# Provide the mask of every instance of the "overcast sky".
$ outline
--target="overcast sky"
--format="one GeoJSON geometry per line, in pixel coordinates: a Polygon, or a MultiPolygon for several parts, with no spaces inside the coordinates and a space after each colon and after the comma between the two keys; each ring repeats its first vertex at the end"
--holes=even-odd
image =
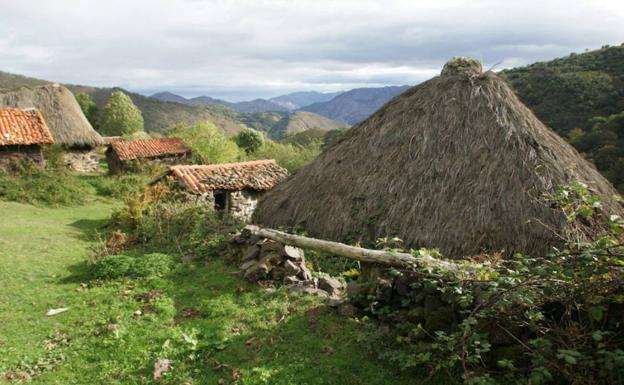
{"type": "Polygon", "coordinates": [[[481,59],[485,66],[511,67],[624,42],[624,1],[568,1],[392,0],[367,1],[363,0],[239,0],[0,0],[0,70],[62,82],[104,86],[119,86],[142,93],[168,90],[187,96],[208,95],[235,101],[301,90],[331,91],[370,86],[416,84],[437,74],[445,61],[455,55],[468,55],[481,59]]]}

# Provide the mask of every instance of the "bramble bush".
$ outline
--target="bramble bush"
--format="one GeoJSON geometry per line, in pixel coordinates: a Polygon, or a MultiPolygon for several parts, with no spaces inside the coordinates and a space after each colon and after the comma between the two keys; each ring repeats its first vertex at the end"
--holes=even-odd
{"type": "Polygon", "coordinates": [[[556,249],[548,256],[534,257],[519,254],[486,269],[474,279],[467,279],[450,272],[419,268],[390,272],[395,277],[410,275],[418,278],[411,283],[410,292],[399,304],[380,301],[378,296],[368,297],[371,313],[381,318],[392,320],[391,338],[383,333],[373,339],[374,351],[403,369],[426,369],[430,376],[445,374],[467,384],[607,384],[624,383],[624,336],[622,329],[624,318],[624,246],[622,242],[624,219],[615,215],[606,217],[600,209],[600,201],[590,194],[586,185],[576,183],[563,187],[548,199],[559,207],[570,221],[603,221],[605,230],[591,242],[568,241],[565,248],[556,249]],[[438,327],[427,327],[435,322],[424,322],[421,314],[417,314],[416,297],[434,293],[448,310],[438,327]]]}
{"type": "Polygon", "coordinates": [[[134,278],[162,277],[170,271],[174,262],[172,257],[166,254],[160,253],[150,253],[139,256],[131,256],[123,254],[117,255],[102,256],[98,258],[91,264],[90,268],[91,276],[97,279],[113,279],[125,277],[134,278]]]}

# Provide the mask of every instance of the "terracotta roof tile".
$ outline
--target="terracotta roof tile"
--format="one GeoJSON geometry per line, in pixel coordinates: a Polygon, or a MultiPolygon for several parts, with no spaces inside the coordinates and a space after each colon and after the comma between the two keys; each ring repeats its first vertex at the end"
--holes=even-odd
{"type": "Polygon", "coordinates": [[[6,108],[0,110],[0,146],[15,145],[50,144],[54,143],[51,133],[43,117],[39,111],[35,109],[28,109],[6,108]]]}
{"type": "Polygon", "coordinates": [[[161,138],[159,139],[123,141],[116,141],[111,143],[111,148],[119,157],[123,161],[141,158],[151,158],[170,155],[186,154],[192,152],[179,138],[161,138]]]}
{"type": "Polygon", "coordinates": [[[288,176],[287,170],[278,165],[274,160],[259,160],[255,161],[222,164],[202,165],[179,165],[170,167],[171,173],[177,178],[193,193],[199,194],[215,190],[238,190],[251,189],[261,191],[270,189],[288,176]]]}

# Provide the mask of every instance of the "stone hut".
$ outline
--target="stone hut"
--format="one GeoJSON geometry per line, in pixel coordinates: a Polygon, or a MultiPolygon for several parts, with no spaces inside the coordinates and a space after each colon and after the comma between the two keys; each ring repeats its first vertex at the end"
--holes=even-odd
{"type": "Polygon", "coordinates": [[[110,174],[115,174],[127,170],[131,163],[140,160],[144,160],[150,162],[160,162],[171,165],[178,164],[186,160],[191,155],[191,151],[179,138],[159,138],[159,139],[120,141],[113,141],[105,152],[110,174]]]}
{"type": "Polygon", "coordinates": [[[45,166],[44,158],[40,146],[54,143],[52,135],[41,113],[35,109],[0,108],[0,169],[8,169],[15,163],[24,160],[29,160],[41,167],[45,166]]]}
{"type": "Polygon", "coordinates": [[[14,89],[0,91],[0,107],[13,108],[35,108],[40,111],[48,126],[55,144],[62,145],[65,151],[64,160],[68,167],[79,172],[97,172],[100,168],[99,161],[101,157],[96,151],[97,147],[104,144],[102,137],[95,131],[84,115],[73,94],[66,88],[57,84],[35,87],[21,87],[14,89]]]}
{"type": "Polygon", "coordinates": [[[222,211],[245,221],[249,221],[256,207],[258,199],[267,191],[271,189],[288,176],[287,170],[278,165],[274,160],[258,160],[245,162],[223,164],[201,165],[185,165],[171,166],[169,174],[192,194],[214,205],[215,209],[222,211]]]}

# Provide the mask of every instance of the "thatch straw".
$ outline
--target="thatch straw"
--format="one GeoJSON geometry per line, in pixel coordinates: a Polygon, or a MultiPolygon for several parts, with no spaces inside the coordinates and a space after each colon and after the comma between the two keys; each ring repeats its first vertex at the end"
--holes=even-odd
{"type": "MultiPolygon", "coordinates": [[[[522,104],[507,84],[492,72],[480,73],[480,64],[457,58],[446,65],[443,74],[409,90],[392,100],[368,119],[351,129],[343,139],[294,176],[271,191],[260,201],[255,214],[256,222],[269,226],[302,226],[312,236],[344,241],[372,241],[383,236],[399,236],[410,247],[438,247],[448,256],[457,257],[504,250],[505,254],[517,251],[535,254],[543,254],[561,242],[561,236],[569,226],[561,212],[550,207],[542,198],[544,193],[553,193],[557,187],[575,180],[584,182],[603,199],[606,210],[621,213],[623,208],[611,198],[617,191],[566,142],[542,124],[528,108],[522,104]]],[[[585,227],[573,228],[581,239],[599,230],[585,227]]]]}
{"type": "Polygon", "coordinates": [[[0,107],[35,108],[41,112],[49,127],[56,143],[68,146],[86,146],[93,147],[104,144],[102,137],[95,131],[84,115],[73,95],[67,88],[59,85],[47,85],[36,87],[24,87],[0,92],[0,107]]]}

